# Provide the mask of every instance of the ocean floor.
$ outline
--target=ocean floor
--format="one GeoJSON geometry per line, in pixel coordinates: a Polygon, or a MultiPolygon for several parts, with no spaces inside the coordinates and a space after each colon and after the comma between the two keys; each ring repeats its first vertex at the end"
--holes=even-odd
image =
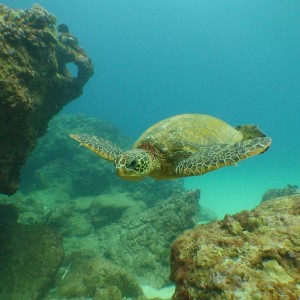
{"type": "Polygon", "coordinates": [[[216,213],[219,219],[223,218],[225,214],[233,214],[245,210],[249,210],[259,205],[263,195],[268,189],[275,188],[285,188],[288,184],[295,185],[299,185],[300,179],[299,173],[286,169],[282,169],[278,167],[270,168],[263,163],[263,156],[244,161],[239,163],[238,167],[226,167],[198,177],[185,178],[185,185],[186,189],[193,189],[197,188],[201,190],[200,205],[212,210],[216,213]]]}

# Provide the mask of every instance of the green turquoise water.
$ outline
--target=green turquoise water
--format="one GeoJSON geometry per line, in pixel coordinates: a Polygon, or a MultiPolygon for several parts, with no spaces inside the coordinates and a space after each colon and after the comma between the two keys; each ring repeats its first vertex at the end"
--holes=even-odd
{"type": "MultiPolygon", "coordinates": [[[[233,125],[256,124],[273,139],[272,147],[264,154],[239,163],[239,167],[227,167],[202,176],[185,179],[186,189],[200,188],[201,192],[200,204],[216,212],[219,218],[246,209],[251,209],[258,205],[265,191],[271,188],[284,188],[287,184],[300,185],[300,160],[299,156],[300,142],[300,34],[300,2],[296,0],[283,1],[277,0],[253,0],[249,1],[231,0],[163,0],[144,1],[140,0],[92,0],[88,1],[76,0],[39,0],[40,4],[57,16],[58,24],[62,22],[68,25],[70,30],[79,40],[80,44],[90,56],[95,66],[95,74],[85,87],[83,95],[66,107],[62,113],[81,113],[110,121],[121,129],[123,133],[135,139],[152,124],[169,116],[182,113],[201,113],[216,116],[233,125]]],[[[9,7],[26,9],[37,1],[29,0],[1,1],[9,7]]]]}

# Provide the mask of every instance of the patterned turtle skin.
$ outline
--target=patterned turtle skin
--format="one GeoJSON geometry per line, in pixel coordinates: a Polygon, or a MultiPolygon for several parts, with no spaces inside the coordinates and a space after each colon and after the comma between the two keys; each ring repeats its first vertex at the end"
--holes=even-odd
{"type": "Polygon", "coordinates": [[[123,151],[109,141],[95,136],[70,134],[70,136],[81,144],[95,153],[102,158],[111,162],[115,165],[117,175],[123,178],[131,180],[142,179],[147,176],[157,179],[171,179],[183,177],[201,175],[225,166],[237,165],[239,161],[256,155],[265,152],[270,146],[272,139],[268,137],[254,125],[244,125],[234,128],[220,119],[211,116],[200,114],[181,114],[163,120],[155,124],[144,132],[133,145],[131,150],[123,151]]]}

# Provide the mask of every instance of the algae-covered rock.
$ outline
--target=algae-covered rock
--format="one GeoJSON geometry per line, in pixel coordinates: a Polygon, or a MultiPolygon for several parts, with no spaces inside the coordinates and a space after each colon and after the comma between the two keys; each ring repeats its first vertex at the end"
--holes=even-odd
{"type": "Polygon", "coordinates": [[[143,295],[142,289],[134,278],[125,270],[102,258],[94,251],[83,250],[72,253],[66,257],[57,278],[57,289],[50,293],[52,299],[68,299],[84,297],[95,297],[95,299],[100,299],[99,294],[111,296],[110,300],[115,299],[123,299],[117,296],[136,298],[143,295]]]}
{"type": "Polygon", "coordinates": [[[37,139],[45,134],[49,120],[61,110],[64,105],[81,95],[83,87],[93,73],[93,65],[84,51],[79,45],[77,39],[68,32],[57,32],[56,27],[56,19],[54,15],[49,13],[39,6],[35,6],[31,9],[24,10],[12,9],[0,4],[0,138],[1,142],[0,153],[0,193],[11,194],[15,192],[19,185],[19,170],[35,146],[37,139]],[[77,65],[78,71],[74,77],[68,70],[68,63],[77,65]]]}
{"type": "Polygon", "coordinates": [[[293,195],[300,194],[300,190],[298,186],[296,185],[288,185],[284,188],[278,188],[270,189],[264,193],[261,202],[262,203],[266,201],[274,199],[285,196],[289,196],[293,195]]]}
{"type": "Polygon", "coordinates": [[[111,286],[107,288],[97,288],[93,298],[93,300],[122,300],[122,296],[121,292],[118,287],[114,286],[111,286]]]}
{"type": "Polygon", "coordinates": [[[224,220],[198,226],[178,237],[172,246],[171,263],[171,278],[176,284],[176,291],[172,299],[177,300],[208,299],[276,299],[280,300],[291,299],[299,299],[300,295],[299,283],[300,282],[300,195],[292,195],[265,202],[251,211],[244,211],[233,216],[227,215],[224,220]]]}
{"type": "Polygon", "coordinates": [[[16,210],[12,206],[0,205],[0,215],[7,217],[0,219],[0,295],[0,299],[20,300],[21,299],[41,299],[54,282],[55,275],[62,260],[63,256],[63,250],[62,239],[58,233],[45,226],[29,225],[24,225],[16,223],[16,210]]]}
{"type": "Polygon", "coordinates": [[[128,193],[117,193],[115,194],[106,194],[95,197],[91,200],[90,215],[91,213],[91,222],[95,228],[98,228],[117,221],[121,218],[123,214],[128,208],[137,206],[138,202],[133,200],[128,193]]]}
{"type": "Polygon", "coordinates": [[[137,278],[142,282],[157,287],[161,287],[169,283],[169,263],[170,247],[175,238],[185,230],[191,228],[197,223],[198,219],[199,207],[198,203],[199,197],[199,190],[175,194],[169,198],[159,203],[154,207],[138,213],[133,209],[131,214],[129,212],[118,222],[96,230],[100,241],[100,247],[98,250],[104,257],[118,265],[124,267],[137,278]]]}
{"type": "Polygon", "coordinates": [[[74,205],[74,203],[70,201],[65,204],[58,204],[47,213],[44,215],[43,222],[44,223],[57,230],[65,237],[82,237],[88,235],[92,232],[93,227],[90,221],[90,214],[80,213],[76,212],[74,205]]]}

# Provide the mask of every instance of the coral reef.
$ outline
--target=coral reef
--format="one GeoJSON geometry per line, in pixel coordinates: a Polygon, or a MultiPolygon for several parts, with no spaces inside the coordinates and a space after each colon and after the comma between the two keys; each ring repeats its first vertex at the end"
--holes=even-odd
{"type": "Polygon", "coordinates": [[[176,291],[172,300],[210,299],[299,299],[300,295],[299,283],[300,282],[300,195],[292,195],[267,201],[251,211],[244,211],[233,216],[227,215],[224,220],[198,226],[177,238],[172,247],[171,262],[171,278],[176,284],[176,291]]]}
{"type": "Polygon", "coordinates": [[[57,32],[56,27],[56,17],[37,5],[27,10],[11,9],[0,4],[0,138],[1,142],[0,153],[0,193],[11,194],[17,190],[19,185],[19,173],[21,167],[35,146],[37,139],[45,133],[50,119],[59,112],[64,105],[81,95],[83,87],[93,73],[93,66],[83,49],[79,47],[77,39],[68,32],[57,32]],[[67,67],[70,63],[76,65],[78,69],[77,77],[72,76],[67,67]]]}
{"type": "Polygon", "coordinates": [[[5,205],[1,204],[0,209],[0,298],[13,300],[26,299],[40,299],[47,291],[51,286],[54,281],[55,275],[63,258],[63,248],[61,235],[46,226],[36,225],[25,225],[17,223],[18,215],[16,208],[12,205],[5,205]]]}
{"type": "Polygon", "coordinates": [[[161,287],[169,283],[169,265],[170,247],[175,238],[185,230],[194,227],[197,223],[199,215],[199,190],[176,194],[159,203],[154,207],[140,212],[136,209],[129,209],[120,221],[96,230],[100,243],[98,251],[103,253],[104,257],[120,266],[126,266],[126,269],[143,283],[149,284],[155,287],[161,287]]]}

